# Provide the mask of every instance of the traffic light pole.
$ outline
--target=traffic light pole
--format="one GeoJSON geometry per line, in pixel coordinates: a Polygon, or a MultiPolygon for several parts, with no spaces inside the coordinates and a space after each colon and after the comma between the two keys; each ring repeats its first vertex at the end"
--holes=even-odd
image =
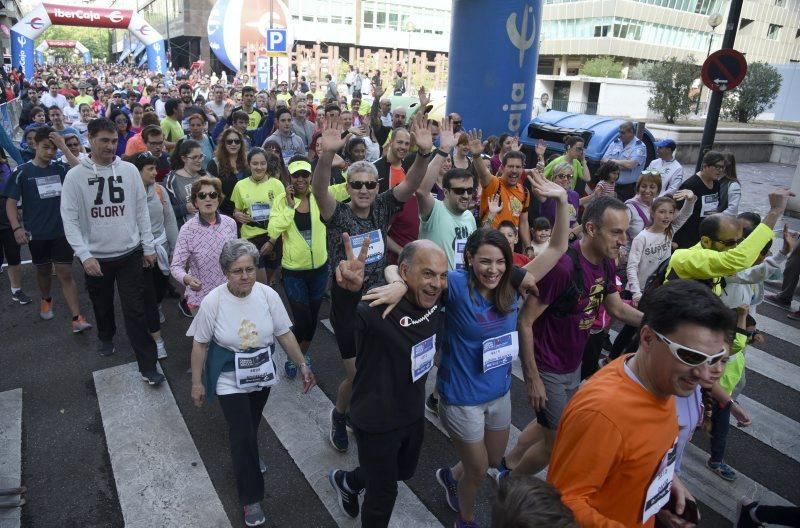
{"type": "MultiPolygon", "coordinates": [[[[708,110],[699,155],[696,166],[696,171],[700,170],[704,154],[713,148],[724,92],[716,91],[713,90],[709,101],[708,110]]],[[[732,0],[721,47],[721,49],[732,48],[735,40],[742,8],[743,0],[732,0]]]]}

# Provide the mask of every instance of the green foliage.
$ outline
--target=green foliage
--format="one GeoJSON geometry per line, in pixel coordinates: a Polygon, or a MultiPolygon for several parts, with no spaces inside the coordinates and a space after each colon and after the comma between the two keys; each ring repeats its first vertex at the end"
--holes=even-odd
{"type": "Polygon", "coordinates": [[[755,62],[748,65],[748,71],[742,83],[736,88],[725,94],[722,112],[723,117],[745,123],[772,107],[776,99],[782,83],[782,77],[776,68],[769,64],[761,62],[755,62]]]}
{"type": "Polygon", "coordinates": [[[623,63],[614,60],[614,58],[609,56],[600,56],[586,61],[581,69],[581,75],[593,77],[614,78],[621,78],[622,76],[623,63]]]}
{"type": "MultiPolygon", "coordinates": [[[[93,59],[108,60],[109,36],[110,30],[99,28],[90,28],[66,26],[55,26],[46,30],[40,37],[36,39],[35,47],[45,40],[75,40],[80,42],[90,50],[93,59]]],[[[74,50],[64,49],[53,49],[48,52],[60,57],[70,58],[75,57],[71,60],[80,60],[79,56],[74,54],[74,50]]]]}
{"type": "Polygon", "coordinates": [[[661,114],[667,123],[674,123],[678,119],[690,113],[692,103],[696,100],[696,96],[690,96],[690,89],[700,73],[700,67],[695,64],[693,56],[682,59],[672,57],[655,65],[649,70],[647,79],[653,83],[650,89],[651,97],[648,102],[648,107],[661,114]]]}
{"type": "Polygon", "coordinates": [[[631,80],[648,80],[649,78],[650,72],[657,63],[650,61],[642,61],[635,66],[629,69],[627,78],[631,80]]]}

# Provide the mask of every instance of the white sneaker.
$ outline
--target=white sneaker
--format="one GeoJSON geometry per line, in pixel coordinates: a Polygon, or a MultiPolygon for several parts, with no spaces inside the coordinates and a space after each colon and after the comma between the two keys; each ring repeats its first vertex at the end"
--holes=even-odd
{"type": "Polygon", "coordinates": [[[161,340],[156,341],[157,349],[157,358],[159,359],[163,359],[167,358],[167,353],[163,339],[161,340]]]}

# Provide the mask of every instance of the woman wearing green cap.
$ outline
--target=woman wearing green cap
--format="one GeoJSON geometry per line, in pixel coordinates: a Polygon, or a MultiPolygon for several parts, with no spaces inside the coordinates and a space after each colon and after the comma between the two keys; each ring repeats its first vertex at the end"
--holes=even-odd
{"type": "MultiPolygon", "coordinates": [[[[326,290],[328,274],[328,257],[326,243],[326,228],[321,219],[319,209],[311,191],[312,168],[308,157],[296,155],[289,160],[288,167],[290,182],[285,193],[276,197],[268,228],[269,239],[276,240],[282,236],[283,244],[282,269],[283,284],[294,318],[294,331],[304,356],[310,346],[316,329],[319,310],[326,290]]],[[[284,366],[288,378],[295,378],[298,366],[288,358],[284,366]]],[[[310,364],[307,355],[305,363],[310,364]]]]}

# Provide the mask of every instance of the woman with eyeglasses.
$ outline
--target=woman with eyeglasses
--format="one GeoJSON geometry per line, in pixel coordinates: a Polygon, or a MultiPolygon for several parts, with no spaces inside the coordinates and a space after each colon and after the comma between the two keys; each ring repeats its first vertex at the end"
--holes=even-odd
{"type": "Polygon", "coordinates": [[[108,118],[115,123],[118,135],[118,139],[116,151],[116,156],[124,156],[126,146],[128,141],[134,134],[131,130],[131,120],[125,113],[120,110],[114,110],[108,118]]]}
{"type": "Polygon", "coordinates": [[[197,213],[197,209],[190,200],[191,185],[206,173],[202,168],[204,156],[201,145],[194,140],[183,138],[177,143],[170,160],[172,169],[164,179],[164,183],[175,211],[179,226],[183,225],[190,216],[197,213]]]}
{"type": "Polygon", "coordinates": [[[213,289],[227,280],[217,261],[224,245],[229,240],[237,238],[236,222],[230,217],[219,213],[219,205],[224,198],[220,179],[204,176],[193,182],[189,199],[199,213],[190,218],[180,229],[175,246],[170,271],[176,281],[186,286],[185,299],[191,314],[195,315],[203,298],[213,289]]]}
{"type": "Polygon", "coordinates": [[[256,147],[247,154],[248,170],[248,177],[237,182],[234,188],[231,199],[235,207],[234,218],[240,225],[241,237],[254,243],[261,253],[258,265],[258,281],[271,285],[280,263],[282,246],[280,239],[272,240],[268,232],[268,228],[274,202],[277,197],[285,193],[286,189],[280,178],[280,172],[282,160],[278,154],[256,147]]]}
{"type": "MultiPolygon", "coordinates": [[[[206,296],[188,332],[193,338],[191,358],[192,368],[191,399],[198,408],[217,397],[227,424],[232,464],[239,502],[243,510],[243,521],[246,526],[262,526],[267,522],[261,504],[264,498],[266,464],[259,458],[258,431],[271,388],[279,381],[274,363],[275,341],[279,343],[289,358],[299,363],[303,381],[302,391],[306,394],[316,383],[314,375],[305,363],[296,339],[291,330],[292,323],[278,293],[255,280],[259,250],[249,242],[238,239],[228,241],[222,248],[216,264],[224,274],[226,280],[206,296]],[[240,367],[246,363],[249,368],[240,367]]],[[[272,478],[272,488],[280,486],[282,476],[276,473],[272,478]]]]}
{"type": "MultiPolygon", "coordinates": [[[[306,358],[306,363],[310,365],[310,359],[306,355],[315,333],[320,307],[326,290],[328,277],[328,256],[326,244],[327,229],[321,218],[318,205],[311,192],[311,164],[306,156],[294,155],[287,166],[291,176],[291,185],[286,188],[285,194],[276,197],[268,228],[270,240],[266,245],[272,245],[273,240],[283,239],[282,272],[283,285],[293,314],[295,335],[306,358]]],[[[288,358],[284,366],[288,378],[293,379],[297,373],[297,364],[288,358]]]]}
{"type": "Polygon", "coordinates": [[[220,136],[215,151],[214,157],[207,166],[208,173],[220,179],[222,183],[222,191],[226,195],[220,206],[220,213],[233,217],[235,209],[234,205],[230,198],[236,183],[247,176],[246,170],[247,166],[246,152],[244,136],[236,129],[232,127],[225,130],[220,136]]]}
{"type": "MultiPolygon", "coordinates": [[[[564,155],[555,158],[546,165],[544,171],[544,176],[552,180],[552,170],[562,162],[566,162],[572,165],[573,169],[573,174],[571,188],[575,189],[578,179],[587,182],[591,181],[591,176],[585,156],[585,142],[583,138],[579,136],[566,136],[564,139],[565,151],[564,155]]],[[[537,148],[537,154],[540,160],[544,159],[544,155],[546,150],[546,145],[540,140],[539,145],[541,149],[537,148]]],[[[518,142],[515,142],[516,147],[511,150],[519,149],[518,142]]]]}
{"type": "Polygon", "coordinates": [[[157,159],[147,151],[124,159],[135,165],[139,172],[146,191],[148,210],[158,265],[144,269],[145,287],[145,311],[148,330],[156,343],[159,360],[166,358],[167,354],[161,334],[161,325],[164,317],[160,305],[166,294],[170,273],[170,264],[169,259],[175,248],[178,235],[178,228],[176,218],[166,190],[161,184],[156,182],[157,159]]]}

